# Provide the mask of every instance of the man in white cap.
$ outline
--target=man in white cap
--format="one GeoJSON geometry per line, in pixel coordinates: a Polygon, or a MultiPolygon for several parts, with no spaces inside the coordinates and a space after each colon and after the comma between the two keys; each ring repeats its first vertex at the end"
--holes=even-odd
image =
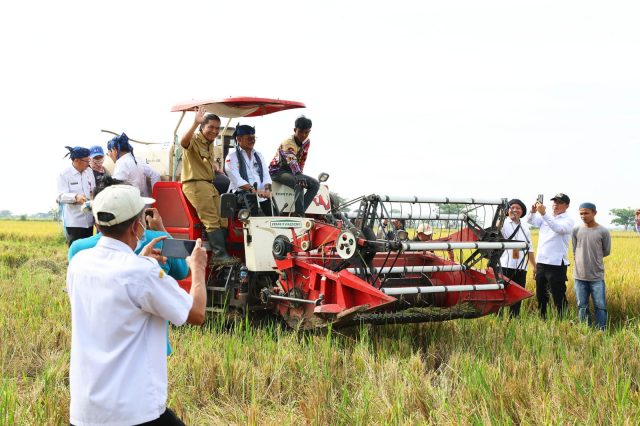
{"type": "Polygon", "coordinates": [[[146,205],[155,200],[141,197],[137,188],[127,185],[114,185],[103,190],[93,200],[91,209],[96,222],[103,236],[95,247],[79,252],[70,262],[67,274],[67,290],[71,305],[72,325],[70,376],[70,391],[71,395],[70,422],[75,425],[109,425],[156,424],[183,424],[166,405],[167,394],[166,341],[166,319],[179,326],[185,323],[200,324],[204,322],[206,301],[205,278],[206,254],[199,239],[187,262],[192,272],[192,286],[189,294],[180,288],[175,280],[166,274],[158,264],[159,252],[152,247],[164,237],[155,238],[137,256],[134,251],[145,230],[143,213],[146,205]]]}
{"type": "Polygon", "coordinates": [[[420,223],[416,229],[416,234],[414,238],[414,241],[428,241],[432,240],[433,232],[433,231],[430,225],[426,223],[420,223]]]}

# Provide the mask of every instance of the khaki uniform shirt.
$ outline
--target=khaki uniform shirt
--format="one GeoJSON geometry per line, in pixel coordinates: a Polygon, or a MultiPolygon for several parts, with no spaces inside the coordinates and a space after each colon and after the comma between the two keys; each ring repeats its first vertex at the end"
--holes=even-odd
{"type": "Polygon", "coordinates": [[[198,129],[192,137],[188,148],[183,149],[182,167],[181,178],[182,182],[204,180],[212,182],[214,178],[213,166],[214,158],[214,143],[207,141],[198,129]]]}

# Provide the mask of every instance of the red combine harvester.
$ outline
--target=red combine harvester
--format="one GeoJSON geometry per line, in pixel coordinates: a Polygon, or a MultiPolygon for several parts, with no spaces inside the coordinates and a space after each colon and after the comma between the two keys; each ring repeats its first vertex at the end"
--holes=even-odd
{"type": "MultiPolygon", "coordinates": [[[[252,216],[233,193],[221,196],[221,213],[228,221],[227,251],[239,259],[238,264],[222,266],[211,265],[207,272],[208,311],[254,316],[267,313],[279,315],[292,327],[305,329],[329,326],[338,327],[359,324],[411,323],[483,316],[531,296],[529,292],[501,276],[500,257],[504,250],[526,249],[527,242],[504,240],[500,232],[506,209],[506,199],[438,198],[367,195],[338,206],[331,202],[327,186],[323,185],[304,218],[290,216],[294,201],[294,191],[274,183],[272,200],[278,208],[277,216],[252,216]],[[431,241],[409,241],[406,230],[376,233],[395,220],[427,225],[434,231],[431,241]],[[346,206],[357,207],[353,212],[341,211],[346,206]]],[[[158,182],[154,187],[153,196],[168,232],[175,238],[206,240],[206,234],[193,208],[183,194],[177,177],[181,155],[177,133],[179,121],[170,151],[171,181],[158,182]]],[[[176,106],[171,110],[182,112],[181,121],[187,111],[194,111],[201,105],[208,111],[227,118],[258,116],[305,106],[298,102],[257,98],[228,98],[220,101],[193,102],[176,106]]],[[[230,145],[228,123],[217,146],[219,154],[216,159],[221,167],[230,145]]],[[[187,290],[191,281],[187,278],[180,283],[187,290]]],[[[326,181],[329,175],[323,174],[321,181],[326,181]]]]}

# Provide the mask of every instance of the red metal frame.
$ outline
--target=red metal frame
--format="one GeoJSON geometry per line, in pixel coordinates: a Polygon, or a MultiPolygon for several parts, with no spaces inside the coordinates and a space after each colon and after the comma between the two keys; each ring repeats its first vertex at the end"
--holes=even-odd
{"type": "MultiPolygon", "coordinates": [[[[316,314],[331,314],[335,319],[348,312],[368,312],[391,308],[397,299],[386,294],[379,289],[381,282],[377,279],[373,285],[346,270],[335,272],[323,266],[333,261],[341,262],[335,251],[335,241],[342,230],[338,227],[316,222],[315,227],[303,235],[292,234],[293,244],[295,251],[282,260],[276,260],[277,267],[282,273],[279,282],[286,295],[313,300],[323,297],[321,305],[315,307],[309,304],[294,306],[289,302],[277,303],[277,310],[284,316],[290,319],[312,318],[316,314]],[[311,250],[318,249],[318,254],[311,255],[299,249],[303,240],[311,241],[311,250]],[[292,290],[297,289],[299,296],[292,290]]],[[[497,312],[502,307],[530,297],[532,293],[506,279],[505,289],[497,290],[482,290],[458,292],[436,293],[430,295],[435,306],[447,308],[466,302],[471,303],[481,315],[497,312]]],[[[482,272],[474,269],[452,272],[433,272],[430,276],[433,285],[457,285],[466,283],[481,284],[496,283],[496,277],[491,269],[482,272]]],[[[442,258],[430,252],[408,252],[399,254],[394,266],[432,266],[457,265],[454,261],[442,258]]],[[[464,230],[451,236],[451,240],[476,240],[475,234],[468,230],[464,230]]],[[[381,267],[388,263],[389,257],[386,253],[378,253],[372,261],[373,267],[381,267]]],[[[419,278],[420,274],[407,273],[406,278],[419,278]]]]}

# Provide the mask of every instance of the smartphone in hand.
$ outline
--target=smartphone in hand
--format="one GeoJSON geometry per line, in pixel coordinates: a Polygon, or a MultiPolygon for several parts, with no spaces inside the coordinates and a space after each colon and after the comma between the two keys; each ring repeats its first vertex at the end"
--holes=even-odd
{"type": "Polygon", "coordinates": [[[536,203],[541,204],[543,204],[544,196],[543,194],[538,194],[537,198],[536,203]]]}
{"type": "Polygon", "coordinates": [[[189,256],[194,251],[196,240],[169,239],[163,240],[163,246],[161,252],[163,256],[171,258],[185,258],[189,256]]]}

